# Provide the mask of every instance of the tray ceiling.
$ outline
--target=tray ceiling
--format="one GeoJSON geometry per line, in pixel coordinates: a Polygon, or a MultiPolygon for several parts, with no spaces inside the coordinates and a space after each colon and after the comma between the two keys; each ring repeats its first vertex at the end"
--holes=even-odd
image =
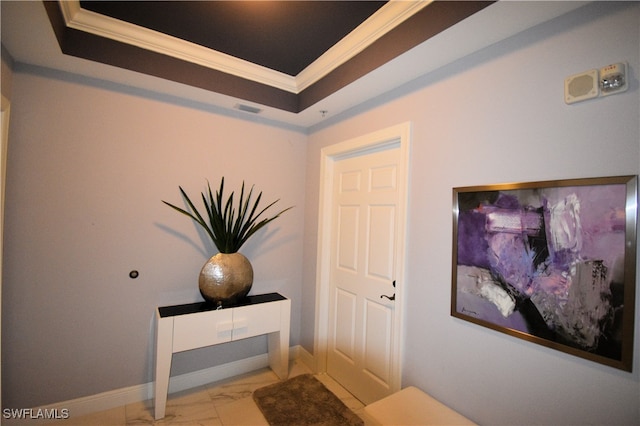
{"type": "MultiPolygon", "coordinates": [[[[1,0],[0,4],[3,57],[8,54],[16,71],[34,73],[135,94],[230,116],[306,131],[340,120],[345,114],[365,108],[403,85],[420,85],[420,78],[463,57],[584,5],[589,2],[439,1],[392,1],[368,4],[356,19],[336,25],[342,29],[333,34],[335,17],[317,12],[279,22],[266,13],[282,13],[296,2],[261,2],[253,5],[263,8],[260,12],[235,12],[237,21],[229,30],[216,23],[217,38],[222,38],[219,45],[196,37],[212,38],[213,18],[189,8],[210,5],[229,8],[226,12],[218,11],[219,18],[231,14],[231,8],[252,5],[241,1],[155,2],[148,5],[156,12],[139,12],[145,2],[113,2],[118,7],[129,5],[138,13],[131,18],[112,11],[112,1],[84,7],[81,1],[23,1],[1,0]],[[147,22],[158,10],[172,10],[164,14],[176,19],[169,28],[147,22]],[[285,37],[283,29],[269,30],[257,28],[261,18],[291,32],[285,37]],[[251,55],[264,53],[267,44],[280,53],[268,53],[270,63],[251,55]],[[194,13],[203,24],[185,24],[194,13]],[[293,54],[295,48],[308,49],[311,55],[293,54]],[[304,23],[310,14],[319,26],[304,23]],[[318,38],[331,45],[324,53],[318,38]],[[282,37],[296,41],[299,47],[282,41],[282,37]],[[247,45],[240,44],[238,38],[248,39],[247,45]],[[352,25],[358,25],[343,37],[352,25]]],[[[318,7],[322,4],[330,8],[345,1],[308,2],[318,7]]]]}
{"type": "Polygon", "coordinates": [[[300,112],[420,43],[490,5],[491,1],[448,2],[410,1],[377,2],[371,1],[111,1],[69,1],[45,2],[46,9],[63,53],[163,78],[295,113],[300,112]]]}
{"type": "Polygon", "coordinates": [[[116,1],[79,1],[82,9],[123,21],[211,49],[294,77],[359,26],[384,5],[384,1],[138,1],[131,2],[116,1]]]}

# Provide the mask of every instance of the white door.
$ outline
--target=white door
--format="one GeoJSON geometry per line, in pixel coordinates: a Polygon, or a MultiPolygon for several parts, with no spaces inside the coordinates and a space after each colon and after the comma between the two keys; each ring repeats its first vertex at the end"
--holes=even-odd
{"type": "Polygon", "coordinates": [[[328,295],[326,371],[362,402],[367,404],[384,397],[400,389],[401,373],[401,287],[403,283],[404,232],[406,196],[406,150],[399,135],[390,139],[387,131],[383,137],[379,133],[360,139],[365,148],[333,156],[330,169],[330,201],[326,213],[329,222],[327,267],[328,295]]]}

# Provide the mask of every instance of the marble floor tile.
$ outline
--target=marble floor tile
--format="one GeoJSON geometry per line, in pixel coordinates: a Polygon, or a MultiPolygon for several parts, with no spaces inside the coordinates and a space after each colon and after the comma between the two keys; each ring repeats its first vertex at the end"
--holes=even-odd
{"type": "Polygon", "coordinates": [[[111,409],[85,415],[76,417],[71,413],[69,419],[59,420],[49,424],[53,425],[76,426],[126,426],[125,407],[123,406],[111,409]]]}
{"type": "Polygon", "coordinates": [[[268,423],[255,403],[251,395],[247,397],[230,402],[217,407],[218,414],[223,426],[233,425],[236,426],[268,426],[268,423]]]}
{"type": "Polygon", "coordinates": [[[312,372],[305,364],[300,361],[296,360],[295,360],[290,363],[289,368],[289,377],[294,377],[303,374],[311,374],[312,372]]]}
{"type": "MultiPolygon", "coordinates": [[[[270,368],[264,368],[253,372],[168,395],[166,409],[166,416],[158,421],[154,419],[154,399],[134,403],[108,410],[55,422],[54,425],[73,426],[108,426],[171,425],[195,426],[199,425],[214,426],[269,426],[260,410],[253,400],[252,394],[256,389],[281,381],[270,368]]],[[[318,374],[314,376],[337,396],[351,409],[365,421],[365,426],[372,426],[377,424],[367,417],[363,404],[350,394],[338,383],[326,374],[318,374]]],[[[313,373],[306,365],[297,360],[290,362],[289,377],[313,373]]]]}
{"type": "Polygon", "coordinates": [[[364,426],[383,426],[381,423],[376,420],[370,415],[363,408],[358,410],[354,410],[354,413],[360,417],[364,422],[364,426]]]}
{"type": "MultiPolygon", "coordinates": [[[[269,368],[265,368],[256,371],[207,385],[208,392],[216,407],[249,397],[251,397],[254,391],[260,388],[280,381],[277,375],[269,368]]],[[[302,363],[297,361],[292,361],[289,367],[289,377],[293,377],[302,374],[311,373],[311,370],[302,363]]]]}
{"type": "Polygon", "coordinates": [[[254,372],[235,377],[231,379],[213,383],[207,386],[208,393],[215,406],[218,407],[244,398],[251,397],[252,393],[257,389],[270,384],[275,383],[279,380],[276,374],[271,369],[262,369],[254,372]]]}
{"type": "Polygon", "coordinates": [[[364,408],[364,404],[356,398],[350,393],[345,389],[336,381],[327,374],[316,374],[315,377],[329,390],[333,393],[349,408],[354,412],[360,410],[364,408]]]}
{"type": "Polygon", "coordinates": [[[202,425],[221,426],[222,424],[218,418],[218,414],[205,386],[195,388],[169,395],[166,406],[165,417],[159,420],[154,420],[154,402],[151,400],[126,405],[126,426],[143,425],[202,425]]]}

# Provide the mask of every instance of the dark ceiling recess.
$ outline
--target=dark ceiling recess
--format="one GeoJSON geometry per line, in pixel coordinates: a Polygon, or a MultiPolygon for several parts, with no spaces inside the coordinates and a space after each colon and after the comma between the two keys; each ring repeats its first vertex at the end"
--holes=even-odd
{"type": "Polygon", "coordinates": [[[85,9],[177,37],[295,77],[299,73],[383,6],[386,1],[133,1],[80,1],[81,7],[85,9]]]}
{"type": "MultiPolygon", "coordinates": [[[[86,9],[163,32],[294,76],[386,3],[361,1],[81,1],[81,6],[86,9]]],[[[61,49],[64,54],[102,63],[177,82],[198,88],[294,113],[301,112],[414,47],[490,5],[495,1],[434,1],[379,38],[363,50],[297,94],[292,92],[221,71],[72,28],[67,26],[58,1],[44,1],[45,8],[61,49]]]]}

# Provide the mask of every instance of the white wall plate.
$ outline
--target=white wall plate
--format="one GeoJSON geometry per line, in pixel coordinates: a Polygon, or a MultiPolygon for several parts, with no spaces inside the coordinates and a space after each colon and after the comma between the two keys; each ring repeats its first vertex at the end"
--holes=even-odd
{"type": "Polygon", "coordinates": [[[598,96],[599,92],[598,70],[595,69],[584,72],[565,78],[565,102],[569,104],[593,98],[598,96]]]}

